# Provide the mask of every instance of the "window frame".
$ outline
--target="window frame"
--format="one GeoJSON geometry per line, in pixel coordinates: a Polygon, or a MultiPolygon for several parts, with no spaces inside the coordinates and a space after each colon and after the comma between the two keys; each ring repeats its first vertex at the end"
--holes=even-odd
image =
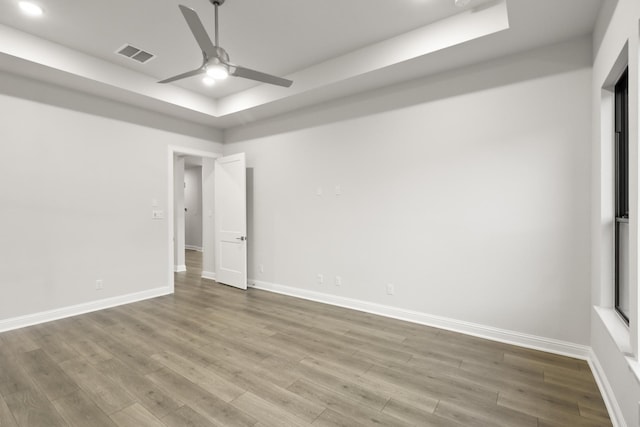
{"type": "Polygon", "coordinates": [[[615,239],[615,263],[614,268],[615,272],[614,289],[614,309],[629,326],[629,313],[625,313],[621,306],[620,284],[621,270],[620,253],[620,225],[629,222],[629,71],[627,65],[616,82],[614,88],[614,107],[615,163],[614,167],[615,185],[615,229],[614,233],[615,239]]]}

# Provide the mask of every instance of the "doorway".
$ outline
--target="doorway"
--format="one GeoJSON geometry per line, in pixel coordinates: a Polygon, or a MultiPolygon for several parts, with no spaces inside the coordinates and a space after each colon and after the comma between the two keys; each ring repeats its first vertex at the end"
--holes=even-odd
{"type": "Polygon", "coordinates": [[[203,161],[202,157],[190,156],[185,156],[183,196],[184,196],[184,258],[186,270],[186,277],[200,278],[202,273],[203,237],[203,204],[202,165],[203,161]]]}
{"type": "Polygon", "coordinates": [[[168,164],[169,177],[168,190],[168,220],[169,266],[168,278],[170,288],[175,290],[175,281],[174,272],[185,272],[190,275],[197,274],[203,278],[215,280],[214,219],[214,202],[213,198],[214,186],[214,162],[221,154],[170,146],[168,164]],[[187,220],[191,223],[187,234],[187,220]],[[193,224],[193,220],[200,222],[197,226],[193,224]],[[188,262],[186,250],[190,250],[188,262]]]}
{"type": "Polygon", "coordinates": [[[175,291],[174,271],[188,271],[185,259],[185,160],[192,157],[197,158],[194,162],[201,162],[201,178],[202,258],[201,277],[246,290],[247,280],[246,162],[244,152],[222,158],[220,154],[170,146],[168,152],[168,200],[170,208],[168,212],[169,286],[171,290],[175,291]]]}

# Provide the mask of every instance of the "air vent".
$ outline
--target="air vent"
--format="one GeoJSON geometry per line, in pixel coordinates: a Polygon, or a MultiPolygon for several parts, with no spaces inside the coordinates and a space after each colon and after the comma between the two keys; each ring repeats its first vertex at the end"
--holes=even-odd
{"type": "Polygon", "coordinates": [[[128,44],[127,44],[122,47],[115,52],[120,55],[121,55],[140,63],[145,63],[154,58],[155,55],[140,49],[128,44]]]}

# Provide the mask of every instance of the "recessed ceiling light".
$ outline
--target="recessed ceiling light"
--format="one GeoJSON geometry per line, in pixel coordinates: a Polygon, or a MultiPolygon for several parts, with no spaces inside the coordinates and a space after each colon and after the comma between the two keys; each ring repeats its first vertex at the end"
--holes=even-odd
{"type": "Polygon", "coordinates": [[[26,14],[32,16],[40,16],[43,14],[43,10],[41,7],[34,3],[26,1],[20,1],[19,4],[20,9],[26,14]]]}
{"type": "Polygon", "coordinates": [[[204,77],[203,80],[202,80],[205,85],[210,86],[211,86],[215,84],[215,80],[213,78],[209,77],[204,77]]]}
{"type": "Polygon", "coordinates": [[[455,5],[460,8],[467,6],[471,1],[472,0],[454,0],[455,5]]]}

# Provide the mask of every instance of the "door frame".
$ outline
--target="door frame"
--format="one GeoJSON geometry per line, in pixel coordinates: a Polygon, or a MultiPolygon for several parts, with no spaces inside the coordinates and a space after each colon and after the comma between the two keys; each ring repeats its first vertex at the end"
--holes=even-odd
{"type": "Polygon", "coordinates": [[[168,172],[167,193],[167,212],[166,216],[167,220],[168,264],[167,268],[168,278],[168,283],[171,293],[175,293],[174,268],[174,179],[174,155],[180,155],[193,156],[214,159],[224,156],[220,153],[178,146],[170,145],[168,147],[167,167],[168,172]]]}

